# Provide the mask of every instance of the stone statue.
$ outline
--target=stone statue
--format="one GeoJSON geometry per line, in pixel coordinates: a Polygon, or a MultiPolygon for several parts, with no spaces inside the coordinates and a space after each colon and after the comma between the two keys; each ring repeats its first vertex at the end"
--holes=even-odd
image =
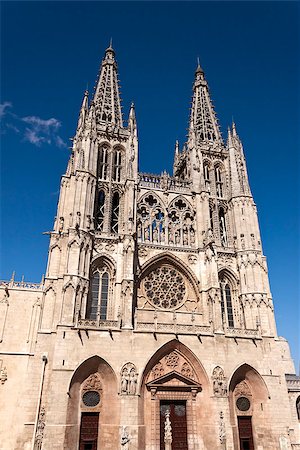
{"type": "Polygon", "coordinates": [[[156,227],[153,229],[153,242],[158,242],[158,231],[156,227]]]}
{"type": "Polygon", "coordinates": [[[223,369],[218,366],[214,368],[212,376],[213,384],[213,391],[215,396],[219,397],[223,397],[227,395],[226,378],[225,378],[223,369]]]}
{"type": "Polygon", "coordinates": [[[129,448],[130,437],[128,432],[125,426],[122,427],[121,435],[121,439],[120,441],[122,450],[128,450],[129,448]]]}
{"type": "Polygon", "coordinates": [[[64,227],[64,217],[60,217],[59,222],[59,233],[61,233],[63,231],[64,227]]]}
{"type": "Polygon", "coordinates": [[[188,245],[188,233],[186,229],[184,229],[183,236],[183,243],[184,245],[188,245]]]}
{"type": "Polygon", "coordinates": [[[149,241],[150,239],[149,227],[147,224],[144,229],[144,235],[145,241],[149,241]]]}
{"type": "Polygon", "coordinates": [[[194,244],[195,242],[195,232],[193,228],[191,226],[190,233],[190,238],[191,244],[194,244]]]}
{"type": "Polygon", "coordinates": [[[127,362],[123,367],[121,371],[121,380],[120,389],[121,395],[136,395],[137,389],[137,380],[138,376],[135,365],[133,363],[127,362]]]}
{"type": "Polygon", "coordinates": [[[129,387],[129,394],[134,395],[136,394],[137,386],[137,375],[133,369],[130,374],[129,387]]]}
{"type": "Polygon", "coordinates": [[[172,438],[172,430],[170,418],[170,410],[168,409],[165,414],[164,434],[165,450],[171,450],[172,438]]]}
{"type": "Polygon", "coordinates": [[[220,413],[219,431],[219,439],[221,444],[225,444],[226,440],[226,432],[225,428],[224,415],[222,411],[220,413]]]}
{"type": "Polygon", "coordinates": [[[128,388],[129,376],[127,372],[127,370],[124,370],[122,374],[121,383],[121,393],[127,394],[128,392],[128,388]]]}

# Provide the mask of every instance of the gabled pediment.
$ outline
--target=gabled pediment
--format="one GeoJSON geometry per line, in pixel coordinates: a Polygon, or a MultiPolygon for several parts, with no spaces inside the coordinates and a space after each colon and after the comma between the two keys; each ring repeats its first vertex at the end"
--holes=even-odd
{"type": "Polygon", "coordinates": [[[146,385],[149,390],[192,390],[201,391],[201,385],[193,380],[183,375],[176,371],[172,371],[154,380],[147,383],[146,385]]]}

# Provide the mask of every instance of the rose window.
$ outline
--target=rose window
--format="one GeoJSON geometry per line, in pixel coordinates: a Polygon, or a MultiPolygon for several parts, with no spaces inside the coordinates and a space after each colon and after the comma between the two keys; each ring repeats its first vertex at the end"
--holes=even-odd
{"type": "Polygon", "coordinates": [[[246,397],[239,397],[236,402],[237,408],[241,411],[248,411],[250,407],[250,400],[246,397]]]}
{"type": "Polygon", "coordinates": [[[163,266],[157,268],[151,272],[145,277],[144,284],[145,292],[149,300],[154,306],[166,309],[171,309],[176,307],[184,301],[186,289],[183,277],[176,269],[168,266],[163,266]]]}

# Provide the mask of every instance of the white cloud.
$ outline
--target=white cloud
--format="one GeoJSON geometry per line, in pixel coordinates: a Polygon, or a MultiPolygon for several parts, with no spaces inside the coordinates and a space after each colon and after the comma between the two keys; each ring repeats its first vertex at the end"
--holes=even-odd
{"type": "Polygon", "coordinates": [[[24,139],[32,144],[36,145],[37,146],[41,146],[42,143],[45,142],[45,138],[42,136],[38,136],[36,132],[34,130],[27,128],[26,127],[24,134],[24,139]]]}
{"type": "Polygon", "coordinates": [[[17,133],[20,133],[20,129],[18,127],[11,123],[6,123],[6,127],[12,130],[17,133]]]}
{"type": "Polygon", "coordinates": [[[7,109],[12,107],[11,102],[5,102],[0,105],[0,116],[3,120],[1,134],[8,130],[11,130],[23,136],[24,140],[38,147],[46,144],[55,146],[61,148],[66,148],[67,146],[58,133],[62,123],[56,118],[43,119],[37,116],[31,116],[21,117],[11,112],[7,113],[7,109]]]}
{"type": "Polygon", "coordinates": [[[54,130],[58,130],[61,126],[61,122],[54,118],[51,118],[46,120],[39,118],[41,117],[33,116],[29,116],[27,117],[23,117],[22,120],[23,121],[31,125],[35,129],[43,131],[47,133],[49,133],[54,130]]]}
{"type": "Polygon", "coordinates": [[[61,122],[54,118],[46,119],[42,119],[36,116],[28,116],[21,119],[25,123],[30,126],[27,127],[24,134],[24,139],[37,146],[41,146],[43,143],[52,144],[56,145],[58,147],[66,147],[61,137],[57,133],[61,126],[61,122]]]}
{"type": "Polygon", "coordinates": [[[0,118],[4,117],[5,114],[7,109],[12,107],[12,106],[11,102],[5,102],[1,104],[0,105],[0,118]]]}
{"type": "Polygon", "coordinates": [[[56,145],[61,148],[67,148],[67,144],[64,142],[60,136],[56,136],[56,145]]]}

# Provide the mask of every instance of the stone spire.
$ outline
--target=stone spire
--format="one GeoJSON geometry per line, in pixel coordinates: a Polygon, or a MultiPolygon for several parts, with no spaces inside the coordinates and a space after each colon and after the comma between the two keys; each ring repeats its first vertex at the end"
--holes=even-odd
{"type": "Polygon", "coordinates": [[[249,184],[246,165],[242,143],[241,142],[236,131],[236,127],[234,123],[232,125],[232,129],[228,128],[228,134],[227,147],[229,151],[230,172],[231,186],[231,194],[233,197],[240,196],[251,196],[251,192],[249,184]]]}
{"type": "Polygon", "coordinates": [[[88,98],[89,94],[87,90],[86,90],[84,94],[84,95],[80,111],[79,116],[77,128],[78,131],[82,129],[84,127],[85,121],[88,111],[88,98]]]}
{"type": "Polygon", "coordinates": [[[117,65],[115,58],[115,53],[111,43],[107,49],[106,49],[104,57],[101,64],[100,73],[97,82],[93,101],[95,106],[96,118],[97,123],[112,124],[122,128],[123,124],[118,80],[117,65]]]}
{"type": "Polygon", "coordinates": [[[193,87],[193,95],[190,119],[189,128],[189,140],[193,141],[195,138],[196,144],[207,143],[223,143],[217,120],[210,97],[208,85],[204,75],[204,72],[200,65],[199,60],[198,61],[198,65],[195,74],[195,79],[193,87]]]}
{"type": "Polygon", "coordinates": [[[131,134],[137,136],[137,127],[135,111],[135,107],[133,101],[131,104],[128,121],[128,128],[131,134]]]}

